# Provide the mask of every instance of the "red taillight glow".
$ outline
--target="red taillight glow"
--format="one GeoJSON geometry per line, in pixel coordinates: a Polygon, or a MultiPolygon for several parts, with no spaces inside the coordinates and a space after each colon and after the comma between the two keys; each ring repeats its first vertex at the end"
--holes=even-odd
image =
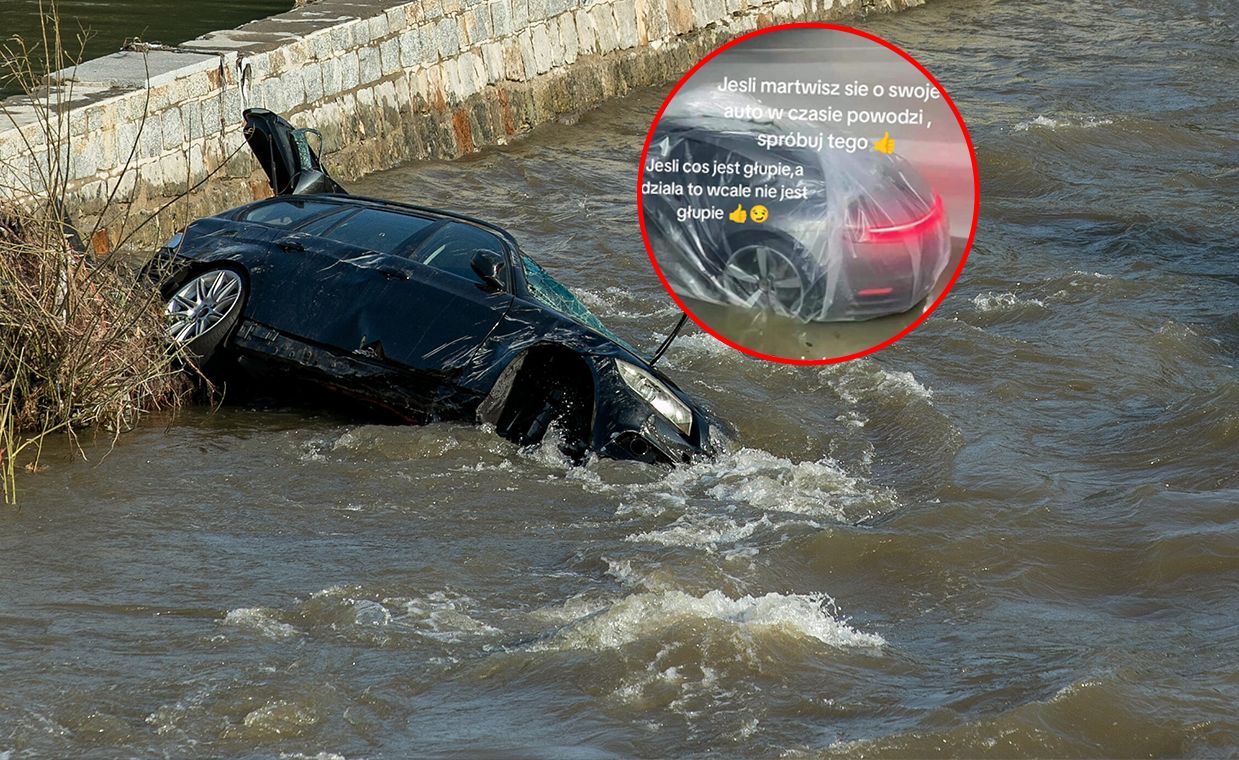
{"type": "Polygon", "coordinates": [[[933,204],[929,212],[922,217],[910,222],[889,226],[863,228],[854,232],[855,238],[858,242],[875,243],[897,243],[920,237],[928,230],[937,225],[944,215],[944,210],[941,197],[935,194],[933,204]]]}
{"type": "Polygon", "coordinates": [[[873,297],[890,295],[893,291],[893,287],[882,287],[880,288],[868,288],[857,291],[857,295],[861,297],[873,297]]]}

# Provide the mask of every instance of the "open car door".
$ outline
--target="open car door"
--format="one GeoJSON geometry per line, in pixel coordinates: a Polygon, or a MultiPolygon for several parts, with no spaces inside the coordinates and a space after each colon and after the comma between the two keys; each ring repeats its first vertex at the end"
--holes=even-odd
{"type": "Polygon", "coordinates": [[[312,129],[297,129],[281,116],[266,109],[252,108],[244,111],[244,136],[254,155],[268,177],[274,194],[282,196],[318,193],[346,193],[345,189],[326,173],[317,154],[309,145],[308,135],[320,133],[312,129]]]}

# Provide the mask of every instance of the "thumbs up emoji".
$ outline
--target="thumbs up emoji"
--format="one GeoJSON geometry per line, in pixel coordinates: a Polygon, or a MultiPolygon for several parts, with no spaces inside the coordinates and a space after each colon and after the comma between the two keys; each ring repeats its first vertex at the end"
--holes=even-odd
{"type": "Polygon", "coordinates": [[[738,203],[736,209],[730,213],[728,218],[733,222],[739,224],[743,224],[747,218],[747,212],[743,209],[742,205],[738,203]]]}
{"type": "Polygon", "coordinates": [[[893,153],[895,148],[894,140],[890,136],[888,131],[884,133],[883,138],[877,141],[874,145],[874,149],[877,151],[888,155],[893,153]]]}

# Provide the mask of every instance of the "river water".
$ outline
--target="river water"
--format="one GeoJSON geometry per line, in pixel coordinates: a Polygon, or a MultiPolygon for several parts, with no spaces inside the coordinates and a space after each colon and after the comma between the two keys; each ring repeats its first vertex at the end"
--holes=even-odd
{"type": "MultiPolygon", "coordinates": [[[[609,461],[572,469],[550,447],[522,450],[470,426],[377,427],[303,410],[197,409],[151,423],[81,461],[49,449],[45,472],[22,478],[24,508],[0,513],[0,757],[155,757],[658,756],[1233,756],[1239,746],[1239,315],[1235,9],[1229,2],[1098,3],[940,0],[916,11],[863,24],[917,55],[953,93],[979,147],[983,202],[976,247],[955,292],[918,332],[875,357],[825,369],[775,366],[747,358],[698,333],[680,339],[667,357],[668,370],[739,428],[732,452],[670,473],[609,461]]],[[[462,162],[416,164],[368,177],[357,191],[448,206],[506,222],[527,247],[632,341],[649,347],[677,315],[649,269],[635,223],[635,174],[643,135],[665,91],[645,91],[462,162]]]]}

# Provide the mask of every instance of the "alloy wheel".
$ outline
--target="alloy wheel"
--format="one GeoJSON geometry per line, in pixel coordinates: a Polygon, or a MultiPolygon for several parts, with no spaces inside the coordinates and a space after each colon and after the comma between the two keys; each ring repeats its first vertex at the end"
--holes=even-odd
{"type": "Polygon", "coordinates": [[[759,243],[740,247],[734,251],[728,261],[723,273],[724,282],[729,292],[735,296],[741,305],[750,308],[762,308],[787,317],[796,317],[799,313],[805,297],[806,283],[802,274],[793,261],[781,251],[769,245],[759,243]]]}
{"type": "Polygon", "coordinates": [[[225,319],[234,309],[238,308],[243,289],[243,283],[240,274],[230,269],[219,269],[198,275],[181,287],[167,303],[168,333],[175,342],[185,344],[203,336],[225,319]]]}

